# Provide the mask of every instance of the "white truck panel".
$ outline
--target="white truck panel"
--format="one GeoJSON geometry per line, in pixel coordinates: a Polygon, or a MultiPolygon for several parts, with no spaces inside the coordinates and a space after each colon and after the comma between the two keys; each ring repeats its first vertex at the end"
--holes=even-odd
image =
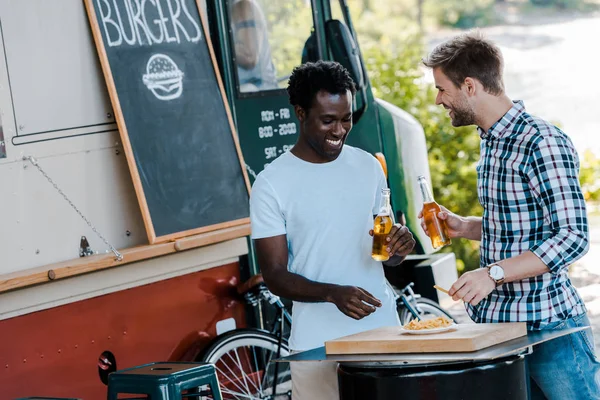
{"type": "MultiPolygon", "coordinates": [[[[0,2],[0,11],[5,59],[10,80],[14,116],[18,136],[23,140],[22,135],[30,135],[53,132],[54,137],[77,134],[81,128],[87,128],[87,132],[105,130],[110,124],[115,130],[113,114],[85,10],[82,0],[61,0],[57,1],[37,0],[9,0],[0,2]]],[[[27,140],[39,140],[30,136],[27,140]]]]}
{"type": "MultiPolygon", "coordinates": [[[[93,250],[102,252],[109,249],[44,176],[28,161],[16,161],[0,165],[0,196],[4,213],[0,239],[3,254],[0,273],[6,273],[77,258],[81,236],[86,236],[93,250]]],[[[118,156],[113,146],[106,147],[36,158],[40,165],[82,213],[114,247],[123,248],[147,243],[145,231],[123,151],[118,156]]],[[[87,139],[86,137],[66,139],[70,142],[87,139]]],[[[59,143],[67,144],[65,139],[59,143]]]]}
{"type": "Polygon", "coordinates": [[[105,252],[108,248],[60,194],[29,161],[23,161],[23,156],[33,156],[57,185],[110,243],[118,249],[147,243],[147,236],[114,120],[83,2],[79,0],[0,0],[0,117],[2,121],[7,157],[0,159],[0,251],[2,255],[0,275],[78,258],[80,237],[85,235],[94,251],[105,252]]]}

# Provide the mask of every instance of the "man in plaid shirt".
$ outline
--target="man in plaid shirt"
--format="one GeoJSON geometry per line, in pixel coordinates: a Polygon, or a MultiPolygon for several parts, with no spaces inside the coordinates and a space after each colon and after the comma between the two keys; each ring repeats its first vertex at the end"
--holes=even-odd
{"type": "MultiPolygon", "coordinates": [[[[438,216],[446,221],[450,236],[481,241],[481,268],[464,274],[453,284],[449,292],[454,300],[464,300],[470,317],[477,323],[527,322],[529,330],[569,328],[589,325],[584,303],[568,277],[568,266],[583,256],[589,248],[586,208],[578,179],[579,162],[577,153],[569,137],[558,128],[543,120],[527,113],[522,101],[513,101],[505,94],[503,79],[503,59],[499,48],[475,31],[454,38],[436,47],[423,63],[432,69],[438,93],[435,102],[448,110],[453,126],[476,125],[481,139],[480,159],[477,168],[478,198],[484,209],[483,217],[462,217],[444,209],[438,216]]],[[[592,331],[588,329],[535,346],[533,354],[527,357],[531,399],[600,399],[600,363],[595,353],[592,331]]]]}

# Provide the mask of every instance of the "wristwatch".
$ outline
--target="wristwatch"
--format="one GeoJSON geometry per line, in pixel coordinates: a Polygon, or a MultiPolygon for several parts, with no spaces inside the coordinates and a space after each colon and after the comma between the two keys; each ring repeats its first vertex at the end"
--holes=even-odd
{"type": "Polygon", "coordinates": [[[488,269],[488,274],[491,279],[496,283],[496,286],[499,286],[503,284],[505,280],[505,276],[504,269],[498,264],[491,264],[487,267],[488,269]]]}

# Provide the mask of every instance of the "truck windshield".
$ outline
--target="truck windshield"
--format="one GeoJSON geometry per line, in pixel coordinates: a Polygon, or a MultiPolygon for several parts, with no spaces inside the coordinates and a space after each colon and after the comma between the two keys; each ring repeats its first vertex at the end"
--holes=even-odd
{"type": "Polygon", "coordinates": [[[301,64],[304,45],[310,34],[313,26],[310,0],[233,0],[230,4],[230,19],[239,91],[243,93],[256,92],[286,88],[288,78],[294,66],[301,64]]]}

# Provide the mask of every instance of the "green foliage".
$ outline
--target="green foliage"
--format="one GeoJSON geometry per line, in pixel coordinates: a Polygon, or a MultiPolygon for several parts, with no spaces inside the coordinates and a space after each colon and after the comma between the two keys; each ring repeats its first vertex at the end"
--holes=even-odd
{"type": "MultiPolygon", "coordinates": [[[[438,203],[461,215],[482,215],[482,209],[478,201],[476,189],[476,163],[479,157],[479,137],[473,127],[453,128],[446,111],[440,106],[435,105],[436,88],[424,82],[424,73],[432,73],[423,68],[420,60],[425,52],[419,35],[391,38],[384,34],[373,35],[373,25],[368,25],[372,35],[362,41],[362,50],[375,96],[394,104],[410,113],[417,118],[424,128],[429,154],[430,170],[435,198],[438,203]]],[[[465,240],[455,240],[447,251],[453,251],[457,257],[457,263],[460,272],[474,269],[479,266],[478,242],[472,242],[465,240]]]]}
{"type": "Polygon", "coordinates": [[[590,150],[586,150],[583,154],[580,160],[580,181],[586,202],[591,203],[596,203],[600,202],[600,160],[590,150]]]}
{"type": "Polygon", "coordinates": [[[260,3],[269,28],[269,40],[271,48],[272,57],[277,73],[277,77],[280,81],[280,87],[287,87],[287,78],[292,71],[294,67],[301,63],[301,57],[305,42],[310,35],[312,27],[312,13],[310,4],[302,0],[262,0],[260,3]]]}
{"type": "Polygon", "coordinates": [[[443,1],[428,1],[424,2],[424,14],[435,20],[438,25],[450,26],[460,28],[470,28],[488,25],[496,21],[494,10],[494,0],[445,0],[443,1]]]}

